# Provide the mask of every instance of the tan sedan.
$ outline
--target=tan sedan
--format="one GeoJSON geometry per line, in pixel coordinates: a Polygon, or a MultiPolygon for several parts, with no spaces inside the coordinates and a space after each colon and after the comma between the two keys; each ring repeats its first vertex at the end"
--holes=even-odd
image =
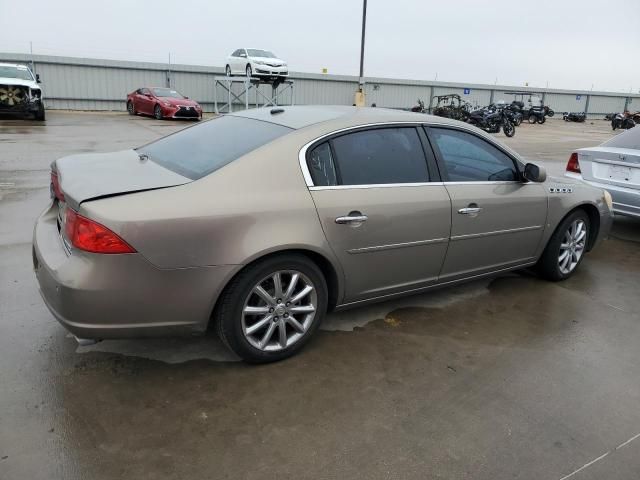
{"type": "Polygon", "coordinates": [[[266,362],[286,358],[301,348],[312,336],[328,310],[346,308],[534,265],[543,277],[558,281],[570,277],[588,251],[608,233],[612,221],[611,198],[605,191],[570,179],[547,179],[543,169],[521,161],[518,155],[483,132],[464,123],[418,114],[381,109],[303,106],[253,110],[221,117],[184,130],[134,150],[103,154],[84,154],[58,159],[52,165],[52,201],[35,225],[33,259],[42,295],[53,315],[81,341],[142,336],[204,333],[211,324],[230,348],[248,362],[266,362]]]}

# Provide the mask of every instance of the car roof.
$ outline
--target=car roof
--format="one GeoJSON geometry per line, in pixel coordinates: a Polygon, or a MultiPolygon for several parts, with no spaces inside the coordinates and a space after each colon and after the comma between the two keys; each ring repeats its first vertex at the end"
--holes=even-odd
{"type": "Polygon", "coordinates": [[[279,106],[258,108],[234,113],[230,115],[274,123],[294,129],[299,129],[322,122],[337,121],[348,123],[354,126],[374,123],[389,122],[445,123],[458,124],[460,123],[452,120],[425,114],[384,108],[343,106],[279,106]]]}

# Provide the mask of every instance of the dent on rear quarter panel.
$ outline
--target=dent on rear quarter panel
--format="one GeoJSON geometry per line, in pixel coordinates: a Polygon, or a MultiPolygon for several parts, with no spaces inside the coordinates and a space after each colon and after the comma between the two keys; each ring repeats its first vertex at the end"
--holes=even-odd
{"type": "Polygon", "coordinates": [[[248,154],[204,178],[186,185],[104,199],[82,204],[88,215],[112,229],[155,265],[161,268],[179,268],[210,265],[242,265],[266,252],[288,248],[307,248],[322,253],[337,266],[320,225],[312,199],[303,179],[297,157],[300,145],[305,142],[294,132],[248,154]]]}

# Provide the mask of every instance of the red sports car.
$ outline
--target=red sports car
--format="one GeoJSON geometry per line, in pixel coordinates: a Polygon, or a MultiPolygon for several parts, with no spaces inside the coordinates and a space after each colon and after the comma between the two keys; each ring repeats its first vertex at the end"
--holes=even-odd
{"type": "Polygon", "coordinates": [[[143,87],[127,95],[127,109],[130,115],[141,114],[153,115],[156,119],[171,118],[188,118],[200,120],[202,117],[202,108],[198,103],[184,96],[175,90],[170,88],[162,87],[143,87]]]}

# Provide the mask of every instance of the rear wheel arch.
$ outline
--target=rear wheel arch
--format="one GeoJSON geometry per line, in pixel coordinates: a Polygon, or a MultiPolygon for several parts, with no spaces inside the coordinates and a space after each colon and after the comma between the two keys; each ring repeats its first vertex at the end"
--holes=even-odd
{"type": "Polygon", "coordinates": [[[341,284],[337,268],[326,256],[311,249],[299,248],[274,251],[257,256],[228,278],[220,292],[211,310],[210,320],[213,319],[214,313],[227,288],[231,285],[236,278],[248,269],[259,263],[275,258],[290,255],[297,255],[305,257],[313,262],[321,271],[327,284],[328,300],[327,311],[331,311],[337,304],[340,296],[341,284]]]}

